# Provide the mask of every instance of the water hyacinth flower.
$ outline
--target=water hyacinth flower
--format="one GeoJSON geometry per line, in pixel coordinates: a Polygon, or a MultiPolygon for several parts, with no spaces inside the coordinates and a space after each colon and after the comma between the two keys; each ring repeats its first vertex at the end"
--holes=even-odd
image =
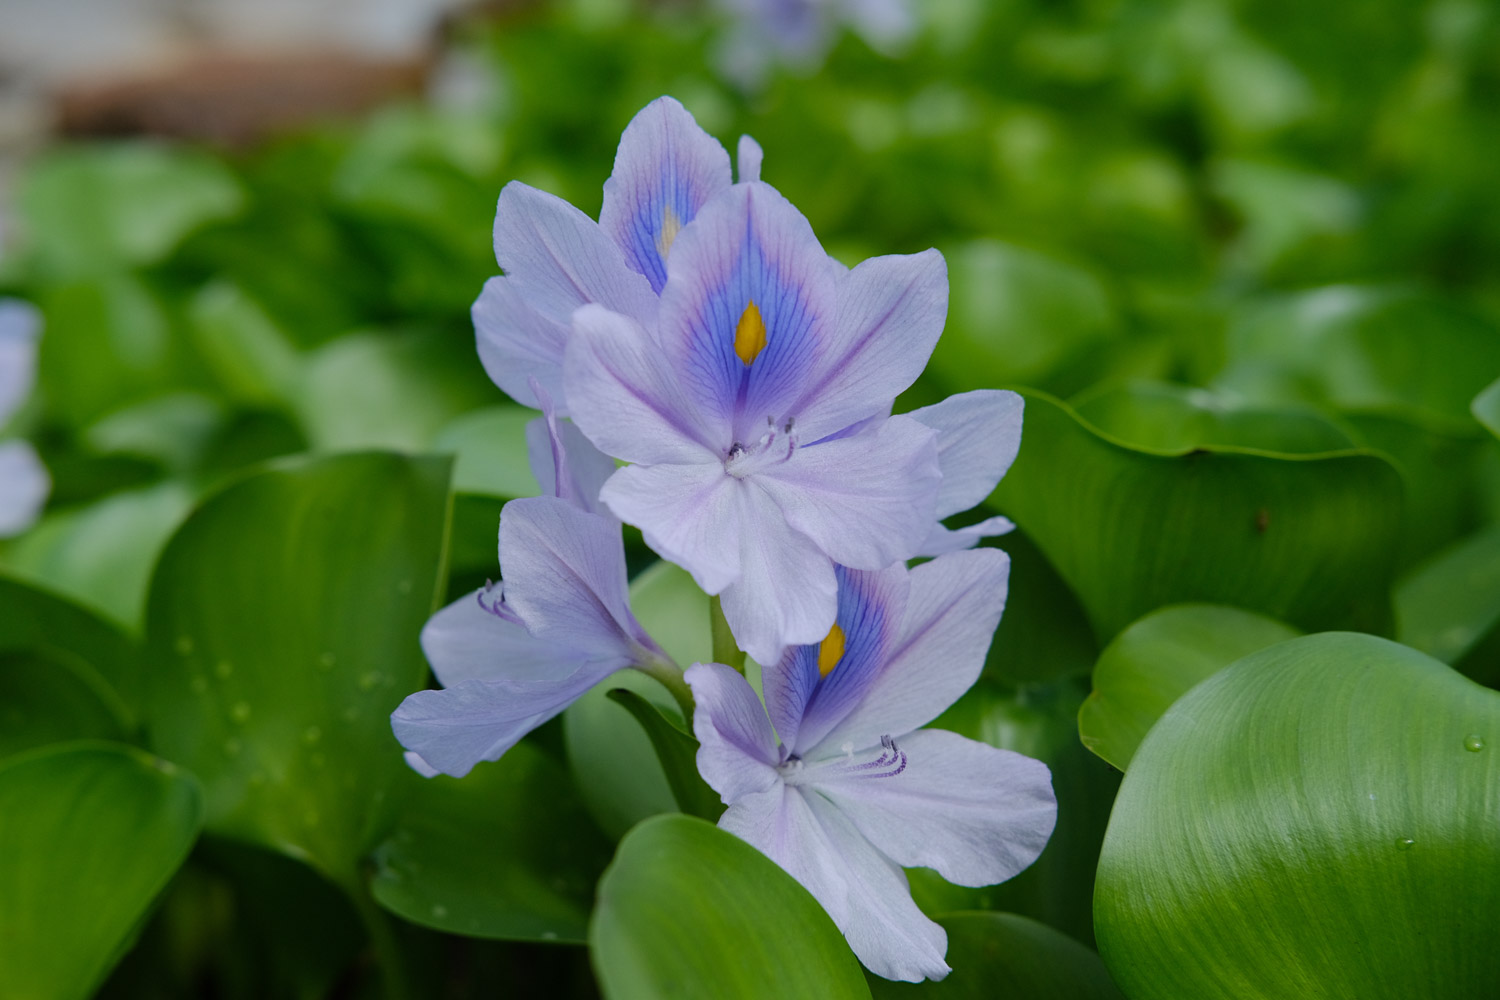
{"type": "Polygon", "coordinates": [[[901,564],[878,572],[840,571],[838,619],[823,642],[790,649],[764,676],[765,708],[743,676],[721,664],[695,664],[685,674],[697,704],[694,719],[700,773],[729,806],[718,824],[755,846],[799,881],[824,907],[865,967],[885,978],[912,981],[946,976],[946,934],[912,900],[902,867],[929,867],[960,886],[983,886],[1006,880],[1030,865],[1045,847],[1055,823],[1056,803],[1046,765],[942,730],[921,730],[976,681],[1004,604],[1009,559],[997,549],[954,552],[909,571],[901,564]]]}
{"type": "MultiPolygon", "coordinates": [[[[479,353],[488,374],[500,388],[523,405],[538,406],[531,384],[534,379],[557,401],[560,414],[569,412],[561,382],[563,355],[575,309],[594,302],[646,324],[654,322],[658,295],[665,282],[665,263],[678,234],[711,198],[732,186],[729,155],[676,100],[664,96],[647,105],[629,124],[622,135],[598,223],[564,200],[516,181],[501,191],[494,226],[494,253],[505,275],[488,280],[472,311],[479,353]]],[[[741,181],[758,178],[762,153],[752,139],[742,137],[737,157],[741,181]]]]}
{"type": "Polygon", "coordinates": [[[848,25],[876,50],[892,56],[914,33],[917,25],[907,0],[718,0],[718,5],[731,21],[728,32],[719,49],[719,63],[726,77],[748,89],[760,87],[773,64],[780,62],[807,73],[817,68],[832,47],[840,26],[848,25]]]}
{"type": "Polygon", "coordinates": [[[801,213],[766,183],[739,183],[707,203],[675,239],[655,323],[592,304],[576,310],[565,356],[564,386],[574,421],[603,452],[633,464],[613,474],[600,497],[623,521],[638,526],[655,552],[687,569],[706,593],[722,595],[724,613],[741,648],[761,663],[773,663],[784,646],[820,641],[834,620],[836,564],[873,571],[916,555],[936,524],[940,479],[938,432],[910,416],[888,416],[893,399],[920,375],[943,327],[947,303],[946,266],[938,251],[874,258],[849,271],[826,254],[801,213]]]}
{"type": "MultiPolygon", "coordinates": [[[[34,307],[18,300],[0,299],[0,430],[8,422],[30,395],[36,379],[37,345],[41,326],[40,315],[34,307]]],[[[0,441],[0,538],[18,535],[34,523],[51,489],[50,477],[33,448],[25,440],[0,441]]]]}
{"type": "Polygon", "coordinates": [[[534,728],[551,719],[607,675],[633,666],[661,676],[677,670],[631,614],[628,602],[625,559],[619,521],[593,509],[588,484],[602,482],[601,468],[614,466],[564,423],[560,425],[548,406],[541,428],[551,433],[531,435],[534,472],[553,495],[513,500],[503,507],[500,525],[501,583],[464,597],[438,612],[423,629],[420,643],[444,689],[419,691],[407,697],[392,716],[392,728],[414,768],[429,776],[439,772],[461,777],[480,761],[497,759],[534,728]]]}

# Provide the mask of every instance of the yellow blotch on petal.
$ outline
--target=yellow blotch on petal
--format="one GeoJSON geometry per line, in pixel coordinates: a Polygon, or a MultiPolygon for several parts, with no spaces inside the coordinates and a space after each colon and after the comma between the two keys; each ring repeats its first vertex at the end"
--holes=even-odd
{"type": "Polygon", "coordinates": [[[831,673],[842,659],[845,649],[845,637],[843,631],[839,625],[835,623],[828,634],[819,647],[817,663],[820,676],[825,677],[831,673]]]}
{"type": "Polygon", "coordinates": [[[754,302],[750,300],[736,326],[734,346],[735,352],[745,366],[749,366],[766,346],[766,329],[759,310],[754,302]]]}
{"type": "Polygon", "coordinates": [[[682,226],[671,205],[667,205],[664,210],[662,225],[656,240],[657,247],[663,260],[668,257],[672,246],[682,226]]]}

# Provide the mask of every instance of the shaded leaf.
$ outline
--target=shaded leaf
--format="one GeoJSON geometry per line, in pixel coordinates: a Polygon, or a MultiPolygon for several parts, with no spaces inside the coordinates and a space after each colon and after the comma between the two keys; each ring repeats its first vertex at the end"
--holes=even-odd
{"type": "Polygon", "coordinates": [[[664,715],[663,711],[636,693],[624,688],[613,688],[608,693],[608,697],[625,707],[637,720],[650,738],[679,808],[683,812],[714,822],[725,810],[719,795],[698,774],[696,758],[699,745],[697,740],[664,715]]]}

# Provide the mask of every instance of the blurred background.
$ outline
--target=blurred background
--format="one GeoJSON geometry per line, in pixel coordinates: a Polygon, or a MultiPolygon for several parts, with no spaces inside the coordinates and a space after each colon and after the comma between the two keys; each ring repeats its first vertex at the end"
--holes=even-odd
{"type": "MultiPolygon", "coordinates": [[[[1500,511],[1500,448],[1472,400],[1500,374],[1500,9],[1482,0],[781,0],[0,0],[0,294],[32,301],[43,313],[37,388],[0,434],[32,442],[52,480],[37,522],[0,544],[0,572],[70,598],[138,637],[155,557],[200,498],[249,467],[276,456],[373,448],[457,453],[450,596],[495,574],[495,522],[502,498],[534,492],[520,433],[529,413],[509,403],[477,364],[468,309],[495,266],[490,228],[500,187],[519,178],[597,214],[621,128],[653,97],[675,95],[727,146],[747,132],[766,150],[763,175],[806,214],[828,251],[843,260],[939,247],[951,268],[950,321],[930,366],[898,410],[975,387],[1025,386],[1067,401],[1094,432],[1150,457],[1224,446],[1289,457],[1374,448],[1399,471],[1403,490],[1368,500],[1397,522],[1373,617],[1353,619],[1494,681],[1500,611],[1487,603],[1455,634],[1442,616],[1402,619],[1444,558],[1469,558],[1457,589],[1494,581],[1500,511]]],[[[948,724],[1049,760],[1066,803],[1050,858],[1002,890],[920,900],[935,907],[1006,905],[1090,941],[1090,877],[1116,776],[1080,748],[1073,719],[1099,648],[1125,622],[1079,606],[1080,578],[1021,533],[1008,538],[1018,582],[996,646],[1007,657],[948,724]]],[[[315,996],[370,975],[346,971],[360,939],[343,914],[323,924],[328,953],[311,958],[272,926],[285,898],[233,895],[257,880],[305,900],[311,875],[271,855],[242,856],[209,843],[105,992],[115,996],[315,996]],[[265,930],[266,949],[234,927],[265,930]]],[[[465,952],[445,995],[465,995],[496,961],[589,994],[587,960],[531,945],[532,951],[465,952]]],[[[1343,627],[1340,609],[1302,627],[1343,627]]],[[[651,558],[634,536],[633,567],[651,558]]]]}

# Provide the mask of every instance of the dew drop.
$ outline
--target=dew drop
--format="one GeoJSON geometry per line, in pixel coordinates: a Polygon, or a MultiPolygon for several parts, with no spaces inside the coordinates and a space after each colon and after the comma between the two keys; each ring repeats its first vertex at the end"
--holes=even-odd
{"type": "Polygon", "coordinates": [[[336,662],[336,656],[332,651],[321,653],[318,659],[318,665],[320,669],[327,670],[332,669],[336,662]]]}
{"type": "Polygon", "coordinates": [[[446,918],[448,911],[446,907],[440,904],[434,904],[431,910],[431,914],[434,919],[442,919],[446,918]]]}
{"type": "Polygon", "coordinates": [[[362,691],[370,691],[384,682],[384,676],[377,671],[364,673],[359,679],[357,684],[362,691]]]}
{"type": "Polygon", "coordinates": [[[1482,737],[1476,734],[1470,734],[1464,738],[1463,744],[1466,751],[1473,752],[1481,752],[1485,747],[1485,743],[1482,737]]]}
{"type": "Polygon", "coordinates": [[[175,642],[175,648],[178,654],[182,656],[188,656],[194,651],[194,640],[189,636],[184,635],[178,637],[175,642]]]}
{"type": "Polygon", "coordinates": [[[548,930],[549,931],[543,931],[540,935],[541,939],[546,940],[555,940],[559,937],[556,932],[548,930]]]}
{"type": "Polygon", "coordinates": [[[224,753],[230,757],[237,757],[240,753],[242,749],[242,743],[237,739],[232,738],[225,741],[223,747],[224,753]]]}
{"type": "Polygon", "coordinates": [[[255,771],[249,777],[249,784],[253,787],[260,787],[265,785],[267,781],[267,775],[262,771],[255,771]]]}
{"type": "Polygon", "coordinates": [[[230,716],[233,721],[240,724],[247,722],[251,714],[251,708],[248,703],[241,701],[234,704],[230,710],[230,716]]]}
{"type": "Polygon", "coordinates": [[[343,718],[348,722],[354,722],[358,720],[360,715],[359,709],[355,706],[348,706],[343,712],[343,718]]]}
{"type": "Polygon", "coordinates": [[[309,763],[314,768],[322,768],[326,763],[326,756],[321,753],[314,753],[309,756],[309,763]]]}
{"type": "Polygon", "coordinates": [[[233,667],[230,662],[221,660],[215,665],[214,670],[215,676],[222,680],[227,680],[233,673],[233,667]]]}
{"type": "Polygon", "coordinates": [[[317,826],[320,822],[320,817],[316,810],[309,809],[304,815],[303,819],[306,826],[311,827],[317,826]]]}
{"type": "Polygon", "coordinates": [[[307,727],[303,734],[303,741],[310,746],[317,744],[320,740],[322,735],[321,729],[315,725],[307,727]]]}
{"type": "Polygon", "coordinates": [[[410,594],[413,588],[412,581],[408,579],[399,580],[397,587],[399,593],[403,595],[410,594]]]}
{"type": "Polygon", "coordinates": [[[209,687],[207,679],[200,675],[194,675],[190,681],[190,690],[197,695],[203,695],[207,694],[209,687]]]}
{"type": "Polygon", "coordinates": [[[1398,838],[1395,843],[1396,848],[1400,851],[1408,851],[1416,844],[1413,838],[1398,838]]]}

